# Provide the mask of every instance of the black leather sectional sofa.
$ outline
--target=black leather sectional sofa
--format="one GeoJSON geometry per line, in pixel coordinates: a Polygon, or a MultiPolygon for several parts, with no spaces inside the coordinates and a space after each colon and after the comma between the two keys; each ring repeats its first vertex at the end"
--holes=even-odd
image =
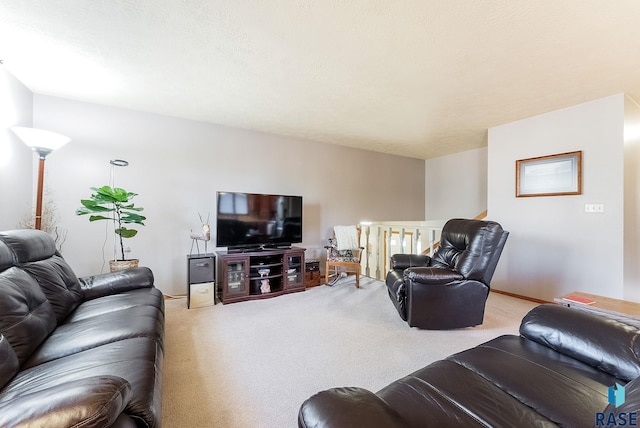
{"type": "Polygon", "coordinates": [[[162,293],[153,286],[153,274],[148,268],[136,268],[120,272],[103,274],[78,279],[69,266],[57,251],[53,240],[44,232],[33,230],[0,231],[0,427],[160,427],[164,323],[164,302],[162,293]]]}
{"type": "Polygon", "coordinates": [[[536,307],[522,319],[519,336],[505,335],[432,364],[392,383],[376,393],[357,387],[336,388],[320,392],[304,402],[300,408],[298,421],[299,427],[487,427],[551,427],[640,426],[640,329],[624,322],[557,305],[546,304],[536,307]],[[610,401],[610,394],[619,399],[610,401]]]}

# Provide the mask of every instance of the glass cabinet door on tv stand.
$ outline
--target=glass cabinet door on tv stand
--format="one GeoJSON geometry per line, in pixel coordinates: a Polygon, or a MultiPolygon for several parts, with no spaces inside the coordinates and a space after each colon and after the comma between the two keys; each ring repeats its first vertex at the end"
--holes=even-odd
{"type": "Polygon", "coordinates": [[[222,266],[222,277],[220,282],[222,286],[222,300],[239,297],[243,297],[249,295],[249,288],[248,284],[249,274],[249,261],[247,257],[238,258],[234,256],[223,261],[222,266]]]}
{"type": "Polygon", "coordinates": [[[292,252],[286,255],[285,259],[286,279],[286,289],[291,290],[305,287],[304,282],[304,251],[298,251],[296,252],[292,252]]]}

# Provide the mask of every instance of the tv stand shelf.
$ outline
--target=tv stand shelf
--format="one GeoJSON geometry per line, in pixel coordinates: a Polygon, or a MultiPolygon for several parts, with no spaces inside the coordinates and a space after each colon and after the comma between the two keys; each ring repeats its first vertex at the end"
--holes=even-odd
{"type": "Polygon", "coordinates": [[[305,291],[304,278],[304,249],[296,247],[274,248],[238,252],[234,250],[216,252],[216,260],[218,264],[216,271],[218,277],[216,282],[219,299],[223,304],[256,299],[275,297],[283,294],[301,291],[305,291]]]}

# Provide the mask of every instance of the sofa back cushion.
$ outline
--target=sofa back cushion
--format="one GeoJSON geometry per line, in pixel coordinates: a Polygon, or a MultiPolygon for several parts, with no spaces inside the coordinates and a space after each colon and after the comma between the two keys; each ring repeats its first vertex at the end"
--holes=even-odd
{"type": "Polygon", "coordinates": [[[82,300],[82,291],[78,279],[68,264],[58,253],[54,241],[47,233],[37,230],[26,230],[19,230],[0,232],[0,241],[4,242],[13,252],[15,264],[34,277],[51,304],[58,322],[64,320],[79,304],[82,300]]]}
{"type": "MultiPolygon", "coordinates": [[[[57,325],[55,315],[49,302],[35,279],[20,268],[13,266],[0,271],[0,333],[9,342],[0,348],[0,361],[3,366],[0,370],[0,384],[5,376],[4,363],[1,358],[4,353],[10,359],[13,351],[19,363],[23,364],[40,344],[44,341],[57,325]]],[[[4,244],[0,241],[0,266],[6,266],[6,257],[11,254],[4,244]]],[[[12,371],[8,368],[7,374],[12,371]]]]}
{"type": "Polygon", "coordinates": [[[2,335],[0,335],[0,389],[10,381],[19,370],[19,364],[17,356],[6,338],[2,335]]]}
{"type": "Polygon", "coordinates": [[[9,248],[4,244],[0,241],[0,272],[1,272],[13,266],[14,264],[14,255],[10,248],[9,248]]]}
{"type": "Polygon", "coordinates": [[[520,334],[525,337],[585,363],[620,379],[627,381],[640,376],[640,329],[619,321],[592,314],[579,310],[552,304],[545,304],[532,309],[523,319],[520,328],[520,334]]]}

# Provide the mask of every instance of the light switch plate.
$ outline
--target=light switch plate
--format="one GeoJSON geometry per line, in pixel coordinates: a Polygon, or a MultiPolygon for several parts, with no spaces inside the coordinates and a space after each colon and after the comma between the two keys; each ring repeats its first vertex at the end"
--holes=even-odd
{"type": "Polygon", "coordinates": [[[584,209],[585,213],[604,213],[604,204],[585,204],[585,208],[584,209]]]}

